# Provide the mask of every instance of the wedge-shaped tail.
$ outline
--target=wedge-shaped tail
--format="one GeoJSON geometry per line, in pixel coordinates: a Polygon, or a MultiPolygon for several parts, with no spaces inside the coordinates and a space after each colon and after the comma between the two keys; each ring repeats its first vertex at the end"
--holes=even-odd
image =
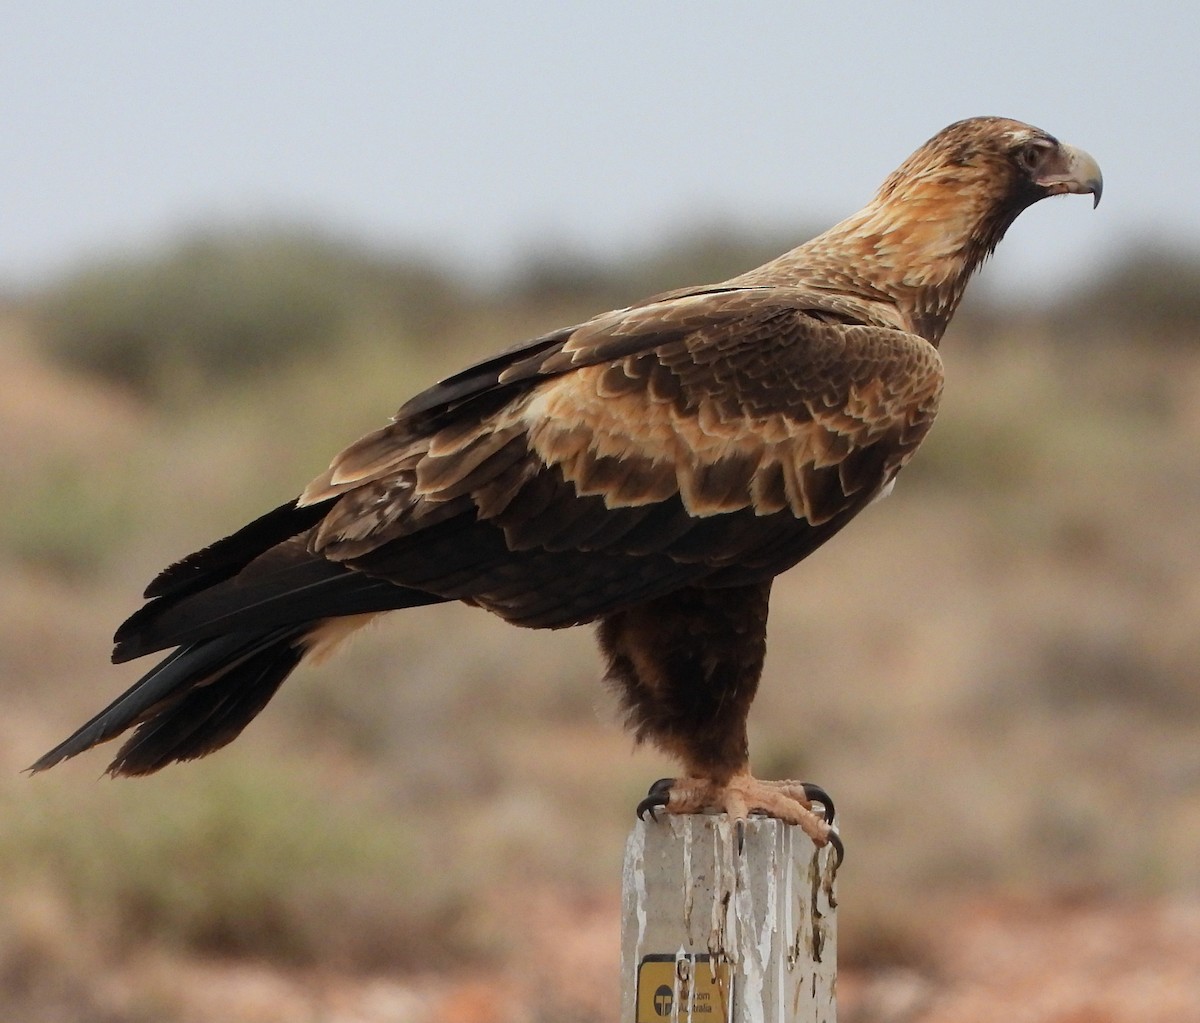
{"type": "Polygon", "coordinates": [[[101,712],[31,766],[33,772],[43,771],[136,725],[136,731],[122,747],[107,770],[112,775],[145,775],[172,761],[195,759],[229,744],[262,709],[304,655],[306,627],[279,628],[263,632],[235,632],[179,648],[101,712]]]}

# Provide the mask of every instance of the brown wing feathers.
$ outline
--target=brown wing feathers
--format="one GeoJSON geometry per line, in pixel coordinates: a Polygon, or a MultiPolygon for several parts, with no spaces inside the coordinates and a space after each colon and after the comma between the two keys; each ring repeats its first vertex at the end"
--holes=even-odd
{"type": "Polygon", "coordinates": [[[404,418],[346,452],[302,499],[333,501],[312,542],[324,556],[400,585],[477,603],[520,625],[576,625],[630,601],[666,593],[741,561],[765,579],[795,562],[870,499],[907,459],[931,421],[940,388],[940,361],[929,344],[890,329],[835,326],[779,304],[766,288],[747,295],[723,291],[717,316],[705,322],[692,294],[686,312],[669,323],[703,324],[682,335],[672,327],[666,342],[642,313],[640,340],[622,316],[613,313],[585,346],[571,334],[536,374],[522,357],[527,381],[498,408],[476,409],[470,397],[457,393],[459,416],[446,419],[437,406],[422,406],[422,421],[442,424],[423,434],[404,418]],[[625,354],[610,360],[612,343],[625,354]],[[562,369],[568,352],[576,367],[562,369]]]}

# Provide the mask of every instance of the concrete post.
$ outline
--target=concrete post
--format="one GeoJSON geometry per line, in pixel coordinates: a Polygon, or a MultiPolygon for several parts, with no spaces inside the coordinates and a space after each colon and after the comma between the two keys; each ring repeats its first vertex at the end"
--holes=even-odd
{"type": "Polygon", "coordinates": [[[747,821],[744,851],[736,852],[734,830],[724,815],[660,816],[660,821],[638,821],[627,841],[623,880],[622,971],[622,1023],[836,1023],[836,897],[832,876],[833,854],[830,848],[818,850],[801,830],[764,817],[747,821]]]}

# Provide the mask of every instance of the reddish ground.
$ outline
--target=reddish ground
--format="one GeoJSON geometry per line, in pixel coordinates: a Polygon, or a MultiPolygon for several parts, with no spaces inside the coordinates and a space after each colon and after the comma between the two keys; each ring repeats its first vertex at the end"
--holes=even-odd
{"type": "MultiPolygon", "coordinates": [[[[938,937],[924,952],[926,966],[877,970],[843,969],[839,978],[839,1023],[1172,1023],[1200,1022],[1200,903],[1048,903],[988,901],[963,906],[943,916],[938,937]]],[[[226,1018],[269,1021],[310,1017],[315,1012],[327,1023],[401,1023],[432,1020],[443,1023],[567,1023],[617,1019],[618,909],[616,901],[571,901],[548,893],[525,900],[514,924],[513,960],[505,966],[470,976],[431,977],[413,982],[326,980],[313,987],[311,977],[301,993],[285,981],[247,972],[208,978],[206,1010],[226,1018]]]]}

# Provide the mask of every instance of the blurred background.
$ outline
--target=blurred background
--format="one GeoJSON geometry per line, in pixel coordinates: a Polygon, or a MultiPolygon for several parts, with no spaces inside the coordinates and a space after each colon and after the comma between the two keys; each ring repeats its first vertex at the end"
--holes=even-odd
{"type": "Polygon", "coordinates": [[[1122,1023],[1200,1018],[1200,542],[1200,149],[1193,138],[1200,14],[1178,6],[855,4],[556,4],[87,3],[65,0],[7,9],[0,54],[0,574],[0,1017],[12,1021],[410,1021],[533,1023],[616,1019],[620,859],[636,800],[671,764],[630,744],[602,687],[590,632],[526,634],[464,607],[423,608],[382,623],[323,669],[299,672],[235,746],[138,782],[105,780],[103,750],[30,780],[19,770],[138,677],[145,665],[108,665],[111,634],[157,569],[295,494],[339,450],[437,377],[512,342],[663,289],[725,278],[792,247],[858,207],[911,150],[953,119],[988,112],[1028,120],[1093,153],[1105,170],[1104,205],[1054,200],[1025,213],[976,282],[942,346],[949,382],[938,425],[895,494],[776,585],[766,676],[751,724],[757,773],[817,779],[836,796],[849,855],[841,877],[842,1023],[955,1019],[1122,1023]]]}

